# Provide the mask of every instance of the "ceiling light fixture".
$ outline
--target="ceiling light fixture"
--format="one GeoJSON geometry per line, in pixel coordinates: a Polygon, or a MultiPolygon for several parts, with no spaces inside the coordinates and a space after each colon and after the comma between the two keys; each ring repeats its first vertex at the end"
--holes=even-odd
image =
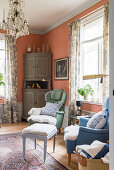
{"type": "Polygon", "coordinates": [[[5,9],[3,12],[3,20],[1,24],[1,29],[5,31],[6,30],[8,34],[12,35],[13,37],[17,39],[20,36],[24,36],[29,34],[29,28],[27,20],[26,21],[25,16],[23,12],[23,5],[24,7],[23,2],[24,4],[23,0],[9,0],[9,9],[7,19],[7,23],[5,20],[5,9]]]}

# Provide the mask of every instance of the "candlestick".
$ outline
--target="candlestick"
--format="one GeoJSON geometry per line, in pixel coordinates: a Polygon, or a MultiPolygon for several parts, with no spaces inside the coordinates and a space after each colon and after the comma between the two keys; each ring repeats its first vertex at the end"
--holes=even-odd
{"type": "Polygon", "coordinates": [[[3,11],[3,22],[5,19],[5,8],[3,11]]]}

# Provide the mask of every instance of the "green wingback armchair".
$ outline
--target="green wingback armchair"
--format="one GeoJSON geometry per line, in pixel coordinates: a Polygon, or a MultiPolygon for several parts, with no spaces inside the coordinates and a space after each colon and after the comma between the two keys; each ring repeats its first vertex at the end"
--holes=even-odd
{"type": "Polygon", "coordinates": [[[45,96],[45,101],[48,102],[60,104],[62,104],[62,106],[56,114],[56,116],[55,116],[57,120],[56,126],[57,128],[58,129],[62,127],[63,120],[65,111],[64,112],[65,107],[65,103],[66,103],[67,96],[66,92],[62,89],[55,89],[55,90],[47,92],[45,96]]]}
{"type": "MultiPolygon", "coordinates": [[[[55,89],[52,91],[50,91],[45,94],[45,101],[48,102],[60,104],[62,105],[58,112],[57,111],[55,117],[57,121],[56,120],[56,125],[57,129],[60,129],[62,126],[64,116],[65,112],[65,105],[67,97],[67,93],[62,89],[55,89]]],[[[37,121],[34,121],[30,119],[28,120],[29,124],[30,125],[34,123],[37,123],[37,121]]]]}

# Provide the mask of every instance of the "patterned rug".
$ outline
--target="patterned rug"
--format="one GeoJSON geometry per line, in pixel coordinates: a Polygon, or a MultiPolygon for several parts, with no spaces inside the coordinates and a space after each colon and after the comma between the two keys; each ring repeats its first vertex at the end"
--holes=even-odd
{"type": "Polygon", "coordinates": [[[1,135],[0,138],[0,170],[66,170],[68,169],[61,164],[48,153],[47,153],[46,157],[46,161],[44,164],[43,159],[43,155],[44,151],[42,147],[41,146],[37,144],[37,148],[35,151],[34,146],[34,141],[31,139],[26,139],[26,162],[23,158],[22,153],[22,142],[21,133],[17,133],[15,134],[1,135]]]}

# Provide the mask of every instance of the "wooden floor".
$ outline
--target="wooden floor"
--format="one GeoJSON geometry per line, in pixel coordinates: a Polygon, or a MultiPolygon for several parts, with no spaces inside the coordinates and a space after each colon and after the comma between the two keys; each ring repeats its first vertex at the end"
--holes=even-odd
{"type": "MultiPolygon", "coordinates": [[[[77,159],[76,155],[73,154],[71,160],[72,158],[70,168],[67,164],[67,155],[64,141],[64,137],[63,132],[57,134],[56,142],[56,146],[54,154],[52,151],[54,149],[52,148],[53,146],[52,144],[53,140],[49,140],[48,143],[47,148],[47,152],[49,153],[58,161],[63,165],[69,169],[70,170],[78,170],[77,159]]],[[[28,125],[27,123],[21,122],[23,123],[11,124],[1,124],[0,133],[1,134],[7,134],[12,133],[21,132],[23,128],[27,127],[28,125]]],[[[38,141],[38,145],[39,143],[43,148],[43,143],[42,141],[38,141]]]]}

